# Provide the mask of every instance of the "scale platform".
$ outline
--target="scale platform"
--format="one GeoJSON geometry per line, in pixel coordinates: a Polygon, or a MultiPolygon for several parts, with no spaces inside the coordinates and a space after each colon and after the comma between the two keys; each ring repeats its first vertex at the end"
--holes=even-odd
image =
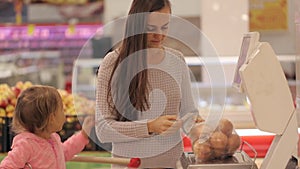
{"type": "MultiPolygon", "coordinates": [[[[207,162],[200,163],[196,163],[194,154],[191,152],[185,152],[184,155],[181,159],[181,164],[183,169],[258,169],[258,167],[254,160],[247,155],[248,154],[243,151],[237,151],[233,156],[223,160],[214,160],[207,162]]],[[[299,169],[298,165],[298,161],[296,158],[292,157],[289,161],[285,169],[299,169]]]]}
{"type": "Polygon", "coordinates": [[[235,152],[233,156],[228,157],[224,159],[217,159],[211,160],[204,162],[198,162],[195,160],[195,156],[193,152],[185,152],[180,161],[183,169],[258,169],[258,168],[255,162],[257,153],[253,146],[248,143],[244,141],[243,141],[240,147],[240,149],[235,152]],[[254,155],[255,154],[254,158],[249,157],[247,153],[243,151],[245,147],[250,148],[254,155]]]}
{"type": "Polygon", "coordinates": [[[196,163],[194,154],[192,152],[188,152],[184,153],[184,155],[181,160],[181,164],[183,169],[258,169],[256,163],[243,151],[238,151],[231,157],[225,158],[227,159],[217,160],[213,160],[206,162],[200,163],[196,163]]]}

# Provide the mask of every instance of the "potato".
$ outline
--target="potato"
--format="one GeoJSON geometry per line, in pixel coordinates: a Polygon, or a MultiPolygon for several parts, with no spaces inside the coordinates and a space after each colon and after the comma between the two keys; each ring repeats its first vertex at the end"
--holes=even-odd
{"type": "Polygon", "coordinates": [[[195,124],[192,128],[189,134],[189,136],[193,144],[196,140],[198,140],[201,135],[207,135],[209,136],[212,131],[209,126],[208,126],[203,123],[197,123],[199,124],[195,124]]]}
{"type": "Polygon", "coordinates": [[[225,119],[221,119],[219,122],[218,128],[220,132],[221,131],[222,132],[228,137],[232,134],[233,130],[233,125],[229,120],[225,119]]]}
{"type": "Polygon", "coordinates": [[[195,155],[195,158],[197,162],[202,162],[210,160],[212,151],[211,148],[210,144],[207,142],[201,143],[197,141],[195,141],[195,143],[193,145],[193,151],[195,155]]]}
{"type": "Polygon", "coordinates": [[[239,135],[235,134],[233,134],[228,137],[227,149],[228,155],[233,155],[238,148],[239,148],[241,144],[241,140],[239,135]]]}
{"type": "Polygon", "coordinates": [[[221,159],[226,157],[226,153],[225,149],[214,149],[213,152],[213,157],[217,159],[220,159],[221,157],[221,159]]]}
{"type": "Polygon", "coordinates": [[[213,148],[218,149],[223,149],[225,150],[228,140],[228,137],[223,133],[219,131],[217,131],[213,133],[212,134],[210,138],[210,143],[213,148]]]}

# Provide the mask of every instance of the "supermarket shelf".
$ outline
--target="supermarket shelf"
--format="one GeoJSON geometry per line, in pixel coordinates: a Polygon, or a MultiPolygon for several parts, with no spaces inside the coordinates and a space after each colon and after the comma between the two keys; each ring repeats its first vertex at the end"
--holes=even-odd
{"type": "Polygon", "coordinates": [[[29,51],[31,52],[26,51],[28,52],[23,52],[17,53],[17,56],[22,59],[34,59],[47,58],[52,59],[59,58],[61,56],[61,52],[59,51],[29,51]]]}
{"type": "Polygon", "coordinates": [[[24,75],[32,73],[38,72],[38,68],[35,66],[27,66],[29,67],[22,68],[18,68],[18,70],[14,73],[17,75],[24,75]]]}
{"type": "Polygon", "coordinates": [[[101,58],[97,59],[78,59],[74,61],[74,65],[75,69],[77,67],[85,67],[89,68],[98,67],[101,63],[103,59],[101,58]]]}
{"type": "Polygon", "coordinates": [[[63,66],[61,62],[61,51],[50,51],[44,50],[46,51],[36,51],[16,52],[12,54],[6,54],[0,55],[0,68],[1,72],[0,79],[0,83],[14,84],[18,81],[30,81],[34,83],[38,83],[46,85],[52,85],[62,89],[64,80],[63,75],[63,66]]]}
{"type": "MultiPolygon", "coordinates": [[[[64,72],[65,76],[71,75],[72,71],[73,62],[79,55],[82,49],[93,35],[100,29],[102,29],[102,24],[79,24],[71,28],[69,24],[61,25],[33,25],[31,34],[28,30],[29,25],[11,26],[0,26],[0,46],[1,54],[9,54],[11,53],[28,51],[29,56],[24,52],[21,57],[39,57],[40,54],[36,53],[37,54],[31,52],[40,52],[54,50],[61,52],[61,61],[65,64],[65,68],[64,72]]],[[[85,49],[87,51],[83,54],[86,54],[90,56],[86,57],[93,57],[90,55],[86,53],[91,53],[92,53],[92,49],[88,49],[89,52],[85,49]]],[[[53,56],[51,53],[47,56],[53,56]]],[[[14,58],[10,56],[5,58],[14,58]]],[[[1,57],[0,61],[4,60],[1,57]]]]}
{"type": "Polygon", "coordinates": [[[8,78],[12,76],[13,74],[12,70],[1,70],[0,79],[8,78]]]}

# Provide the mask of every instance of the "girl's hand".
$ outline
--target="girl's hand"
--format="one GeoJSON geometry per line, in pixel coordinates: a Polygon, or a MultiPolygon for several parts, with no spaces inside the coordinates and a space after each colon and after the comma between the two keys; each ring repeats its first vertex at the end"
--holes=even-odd
{"type": "Polygon", "coordinates": [[[147,124],[149,133],[153,133],[166,135],[167,134],[171,134],[179,130],[179,129],[182,125],[182,121],[177,119],[177,115],[164,115],[166,116],[161,116],[155,119],[151,120],[149,120],[147,124]]]}
{"type": "Polygon", "coordinates": [[[89,137],[91,130],[95,125],[95,123],[94,116],[89,116],[85,117],[85,118],[82,125],[82,129],[81,131],[83,135],[87,138],[89,138],[89,137]]]}

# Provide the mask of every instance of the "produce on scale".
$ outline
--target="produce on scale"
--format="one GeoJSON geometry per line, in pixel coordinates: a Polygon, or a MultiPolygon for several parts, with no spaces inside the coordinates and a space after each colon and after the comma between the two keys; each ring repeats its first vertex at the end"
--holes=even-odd
{"type": "Polygon", "coordinates": [[[211,127],[204,123],[196,123],[191,130],[189,137],[191,138],[192,144],[192,148],[195,155],[196,162],[200,163],[205,162],[212,160],[221,160],[232,156],[239,148],[241,144],[241,139],[239,135],[235,133],[233,123],[227,119],[221,119],[216,129],[214,131],[211,127]]]}

